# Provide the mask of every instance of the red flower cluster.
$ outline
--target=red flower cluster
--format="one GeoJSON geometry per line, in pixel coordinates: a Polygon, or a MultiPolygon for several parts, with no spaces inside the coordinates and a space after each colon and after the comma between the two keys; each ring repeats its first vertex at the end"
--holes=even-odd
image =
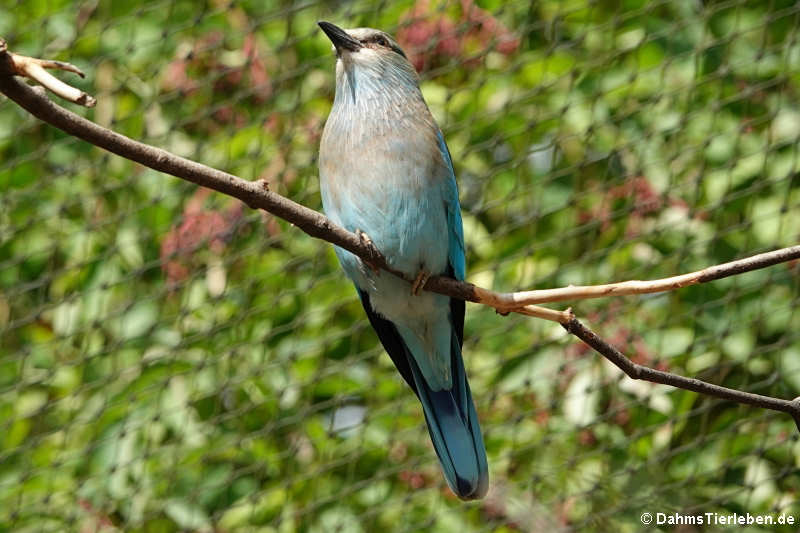
{"type": "Polygon", "coordinates": [[[222,213],[206,209],[203,204],[211,191],[201,187],[186,204],[181,223],[171,229],[162,242],[160,253],[162,268],[166,275],[169,285],[173,286],[189,277],[195,262],[194,256],[197,251],[207,246],[212,253],[219,255],[223,253],[226,243],[242,216],[242,204],[238,202],[222,213]]]}
{"type": "MultiPolygon", "coordinates": [[[[519,47],[520,39],[504,26],[495,16],[475,5],[473,0],[461,0],[461,14],[459,19],[454,21],[445,13],[437,9],[431,9],[428,0],[418,0],[414,7],[404,18],[404,22],[397,36],[411,63],[421,72],[446,63],[449,59],[464,57],[469,50],[469,55],[480,57],[492,50],[511,56],[519,47]]],[[[477,60],[465,63],[472,66],[477,66],[477,60]]]]}

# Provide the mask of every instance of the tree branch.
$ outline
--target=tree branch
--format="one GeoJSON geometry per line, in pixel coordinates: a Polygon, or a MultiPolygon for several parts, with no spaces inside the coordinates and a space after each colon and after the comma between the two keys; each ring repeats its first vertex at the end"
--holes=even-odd
{"type": "MultiPolygon", "coordinates": [[[[381,253],[367,240],[338,226],[321,214],[271,191],[265,181],[252,182],[179,156],[162,149],[139,142],[101,126],[59,106],[46,97],[42,90],[20,82],[13,77],[19,73],[7,59],[12,54],[0,46],[0,91],[34,116],[47,123],[103,149],[158,171],[166,173],[236,198],[255,209],[262,209],[293,224],[311,236],[339,246],[362,258],[367,263],[380,268],[409,282],[413,281],[392,267],[381,253]]],[[[426,290],[477,303],[482,303],[472,284],[440,276],[431,276],[424,286],[426,290]]],[[[514,312],[564,323],[571,318],[570,313],[529,305],[517,307],[514,312]]],[[[492,291],[481,289],[481,294],[491,295],[492,291]]]]}
{"type": "Polygon", "coordinates": [[[635,363],[584,325],[577,318],[573,318],[562,326],[567,331],[576,336],[619,368],[632,379],[641,380],[662,384],[736,402],[787,413],[791,415],[800,431],[800,396],[791,401],[737,390],[713,384],[696,379],[658,370],[635,363]]]}
{"type": "MultiPolygon", "coordinates": [[[[65,84],[54,84],[43,68],[58,68],[83,74],[67,63],[45,61],[13,54],[6,49],[5,41],[0,38],[0,91],[37,118],[70,134],[132,161],[239,199],[254,209],[262,209],[293,224],[311,236],[339,246],[358,256],[369,265],[380,268],[409,282],[414,281],[393,268],[369,240],[338,226],[319,213],[270,191],[265,181],[250,182],[230,174],[172,154],[162,149],[147,145],[100,126],[61,107],[49,100],[43,90],[17,81],[14,76],[19,75],[31,78],[68,100],[90,106],[94,99],[65,84]]],[[[800,246],[794,246],[707,268],[693,273],[652,281],[630,281],[605,285],[566,288],[510,293],[498,293],[443,276],[431,276],[422,288],[444,295],[493,307],[503,314],[513,312],[559,322],[569,333],[579,338],[625,372],[629,377],[668,385],[736,402],[784,412],[791,414],[800,430],[800,398],[791,401],[744,392],[657,370],[636,364],[577,320],[571,310],[559,311],[532,305],[536,303],[667,291],[698,283],[702,283],[800,258],[800,246]]]]}
{"type": "Polygon", "coordinates": [[[520,306],[541,303],[549,303],[570,300],[579,300],[615,296],[655,293],[669,291],[697,284],[704,283],[744,273],[800,258],[800,245],[796,245],[710,267],[694,272],[661,279],[645,281],[633,280],[609,284],[589,286],[570,286],[561,288],[503,293],[490,292],[484,295],[479,287],[475,289],[482,301],[498,309],[512,310],[520,306]]]}

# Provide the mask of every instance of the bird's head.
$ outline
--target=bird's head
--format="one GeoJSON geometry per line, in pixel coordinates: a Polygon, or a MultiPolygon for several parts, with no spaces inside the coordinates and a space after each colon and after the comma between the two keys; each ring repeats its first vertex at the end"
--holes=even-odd
{"type": "Polygon", "coordinates": [[[355,78],[363,77],[395,84],[418,86],[418,77],[414,68],[408,61],[405,54],[395,40],[385,32],[370,28],[343,29],[329,22],[321,21],[319,25],[331,41],[337,55],[337,82],[347,78],[353,83],[355,78]]]}

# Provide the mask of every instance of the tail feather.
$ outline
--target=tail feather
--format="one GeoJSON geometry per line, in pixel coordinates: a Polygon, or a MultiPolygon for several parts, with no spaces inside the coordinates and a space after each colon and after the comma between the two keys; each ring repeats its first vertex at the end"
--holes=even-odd
{"type": "Polygon", "coordinates": [[[359,289],[359,295],[370,322],[401,375],[420,399],[431,439],[439,459],[448,484],[456,495],[465,500],[482,498],[488,490],[488,463],[477,415],[467,380],[461,355],[460,330],[459,325],[463,326],[463,300],[460,309],[460,321],[454,324],[451,340],[451,353],[452,385],[450,389],[434,391],[428,384],[407,345],[394,324],[376,313],[372,308],[368,293],[359,289]]]}
{"type": "Polygon", "coordinates": [[[412,356],[407,354],[419,398],[422,404],[430,436],[449,486],[459,498],[466,500],[483,498],[488,489],[488,464],[478,419],[465,373],[459,344],[454,334],[451,355],[453,374],[453,384],[450,389],[435,391],[431,390],[412,356]]]}

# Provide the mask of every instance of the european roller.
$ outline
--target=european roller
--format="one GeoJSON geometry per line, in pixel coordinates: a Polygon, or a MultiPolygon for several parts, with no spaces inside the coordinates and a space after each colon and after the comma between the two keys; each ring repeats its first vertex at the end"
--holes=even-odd
{"type": "Polygon", "coordinates": [[[322,135],[319,157],[322,202],[327,216],[337,224],[372,241],[391,266],[416,282],[411,284],[387,272],[376,272],[354,255],[337,247],[335,252],[347,276],[352,280],[371,324],[403,378],[420,399],[433,445],[450,488],[463,500],[482,498],[488,490],[488,466],[481,432],[461,356],[465,306],[463,301],[420,290],[430,275],[447,275],[463,281],[465,274],[465,250],[457,186],[449,150],[419,88],[419,77],[396,42],[383,31],[366,28],[344,30],[328,22],[318,23],[337,51],[335,100],[322,135]]]}

